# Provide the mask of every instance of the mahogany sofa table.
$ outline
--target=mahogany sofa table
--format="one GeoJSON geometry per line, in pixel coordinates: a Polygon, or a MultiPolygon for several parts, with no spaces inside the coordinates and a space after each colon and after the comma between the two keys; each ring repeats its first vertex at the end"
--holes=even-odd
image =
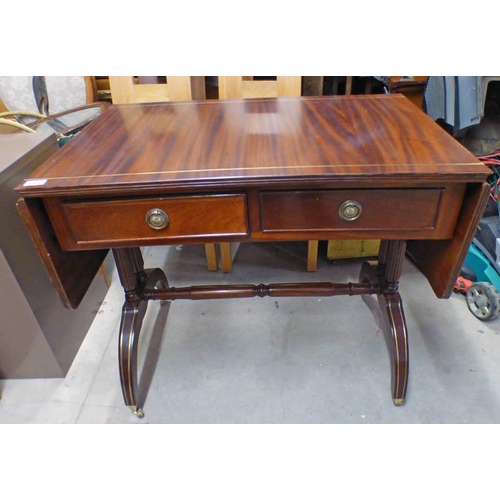
{"type": "Polygon", "coordinates": [[[409,253],[428,280],[438,298],[447,298],[451,293],[487,199],[489,170],[403,95],[350,96],[237,100],[113,105],[16,188],[21,196],[18,207],[63,302],[69,309],[77,307],[109,249],[113,251],[125,297],[119,335],[119,370],[125,404],[141,417],[145,396],[138,395],[137,343],[148,300],[207,299],[273,296],[323,296],[376,294],[386,321],[392,372],[392,397],[395,405],[404,404],[408,377],[408,340],[402,302],[398,288],[405,252],[409,253]],[[217,286],[171,287],[161,269],[144,269],[140,246],[185,243],[293,241],[381,238],[378,264],[363,263],[358,283],[299,283],[217,286]]]}

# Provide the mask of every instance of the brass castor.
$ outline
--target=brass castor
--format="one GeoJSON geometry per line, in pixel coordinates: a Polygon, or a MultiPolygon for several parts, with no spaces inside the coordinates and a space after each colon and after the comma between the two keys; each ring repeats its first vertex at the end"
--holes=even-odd
{"type": "Polygon", "coordinates": [[[138,409],[133,410],[133,412],[138,418],[142,418],[144,417],[144,413],[142,409],[140,408],[136,408],[138,409]]]}

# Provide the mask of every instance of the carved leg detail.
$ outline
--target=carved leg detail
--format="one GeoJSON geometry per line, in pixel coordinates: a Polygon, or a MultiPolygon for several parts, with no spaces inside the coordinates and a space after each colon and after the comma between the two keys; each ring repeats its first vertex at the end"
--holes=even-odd
{"type": "Polygon", "coordinates": [[[387,324],[388,344],[391,365],[392,387],[392,396],[394,404],[397,406],[403,405],[405,401],[409,369],[409,359],[408,338],[406,324],[401,297],[398,293],[384,295],[384,294],[379,295],[379,303],[387,324]]]}
{"type": "Polygon", "coordinates": [[[137,359],[137,351],[140,331],[145,313],[147,309],[147,301],[141,301],[136,304],[125,302],[122,310],[122,314],[119,337],[119,367],[121,386],[125,404],[130,407],[137,416],[142,417],[143,413],[138,404],[138,382],[137,359]]]}
{"type": "Polygon", "coordinates": [[[168,288],[168,281],[162,269],[152,269],[144,270],[144,262],[139,248],[125,248],[123,249],[114,249],[113,251],[121,283],[125,293],[125,302],[123,306],[119,336],[119,368],[122,391],[125,403],[139,417],[144,417],[139,399],[139,379],[137,363],[137,354],[140,332],[148,303],[144,296],[146,291],[161,288],[168,288]]]}
{"type": "Polygon", "coordinates": [[[401,272],[403,264],[406,245],[405,241],[381,241],[379,260],[377,266],[364,261],[360,273],[360,281],[364,283],[370,283],[381,287],[381,293],[377,296],[384,323],[386,337],[391,364],[392,394],[393,401],[396,406],[403,405],[405,401],[409,369],[409,360],[408,337],[406,323],[401,296],[398,291],[401,272]]]}
{"type": "MultiPolygon", "coordinates": [[[[236,297],[262,295],[255,292],[255,286],[240,286],[225,290],[216,287],[207,291],[207,287],[192,287],[186,290],[170,288],[164,272],[160,269],[145,269],[140,249],[113,249],[120,278],[125,294],[125,301],[122,312],[119,337],[119,365],[121,386],[125,404],[131,408],[137,416],[143,417],[142,404],[139,400],[139,389],[142,395],[145,378],[143,369],[139,386],[137,355],[140,331],[147,308],[148,300],[164,297],[169,301],[178,298],[219,298],[218,292],[226,292],[227,298],[236,297]],[[160,293],[160,289],[166,289],[168,293],[160,293]]],[[[404,241],[388,241],[382,243],[377,266],[365,262],[360,273],[360,282],[366,284],[355,287],[350,283],[341,288],[339,284],[317,284],[313,288],[314,294],[328,290],[327,295],[345,295],[345,286],[349,288],[349,294],[367,294],[378,293],[378,300],[386,328],[391,365],[392,379],[392,396],[395,405],[402,405],[405,401],[408,378],[408,337],[402,302],[398,289],[406,245],[404,241]]],[[[265,290],[267,294],[286,293],[282,296],[296,295],[303,296],[310,287],[294,284],[268,285],[265,290]]]]}

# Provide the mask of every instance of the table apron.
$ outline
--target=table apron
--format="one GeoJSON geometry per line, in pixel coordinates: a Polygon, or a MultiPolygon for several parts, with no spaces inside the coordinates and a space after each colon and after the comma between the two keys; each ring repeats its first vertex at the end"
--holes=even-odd
{"type": "Polygon", "coordinates": [[[386,239],[431,240],[452,238],[465,190],[465,184],[451,184],[432,187],[416,187],[388,188],[271,190],[267,189],[232,192],[149,196],[78,199],[68,198],[46,198],[45,205],[62,249],[66,251],[141,246],[219,242],[328,240],[333,239],[386,239]]]}

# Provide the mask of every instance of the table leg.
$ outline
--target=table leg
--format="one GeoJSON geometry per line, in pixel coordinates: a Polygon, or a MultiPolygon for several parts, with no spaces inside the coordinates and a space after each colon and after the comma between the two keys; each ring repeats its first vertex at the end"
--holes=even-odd
{"type": "Polygon", "coordinates": [[[405,401],[409,368],[409,354],[407,330],[402,301],[399,291],[399,279],[401,275],[406,246],[406,242],[398,240],[382,241],[379,256],[379,261],[377,267],[365,262],[361,270],[360,281],[379,285],[382,293],[378,294],[378,299],[385,324],[391,365],[392,385],[392,396],[395,406],[403,405],[405,401]]]}
{"type": "Polygon", "coordinates": [[[337,284],[333,283],[302,283],[263,285],[204,286],[183,288],[170,288],[164,272],[160,269],[145,270],[140,248],[113,249],[113,251],[121,283],[125,292],[125,301],[123,306],[119,337],[119,361],[121,386],[125,402],[139,418],[143,416],[142,405],[144,398],[140,401],[137,364],[137,354],[140,330],[146,313],[148,300],[205,299],[265,296],[320,296],[377,294],[382,314],[384,318],[391,362],[392,382],[392,397],[395,405],[404,405],[408,378],[408,346],[407,331],[402,302],[399,292],[399,280],[402,270],[406,246],[406,241],[382,241],[378,265],[372,265],[367,262],[363,264],[360,275],[360,283],[337,284]]]}
{"type": "Polygon", "coordinates": [[[144,298],[145,292],[160,288],[168,288],[167,278],[161,269],[144,270],[144,262],[139,248],[128,248],[124,249],[114,249],[113,252],[121,283],[125,292],[125,301],[123,305],[119,335],[119,367],[121,386],[125,403],[140,419],[144,416],[142,404],[139,400],[139,392],[137,358],[139,336],[143,320],[147,310],[147,302],[144,298]]]}
{"type": "Polygon", "coordinates": [[[141,301],[137,304],[128,304],[126,301],[122,310],[122,314],[119,337],[119,368],[122,391],[125,403],[141,419],[144,415],[141,406],[137,403],[138,385],[137,360],[137,350],[139,335],[143,320],[147,307],[147,302],[141,301]]]}

